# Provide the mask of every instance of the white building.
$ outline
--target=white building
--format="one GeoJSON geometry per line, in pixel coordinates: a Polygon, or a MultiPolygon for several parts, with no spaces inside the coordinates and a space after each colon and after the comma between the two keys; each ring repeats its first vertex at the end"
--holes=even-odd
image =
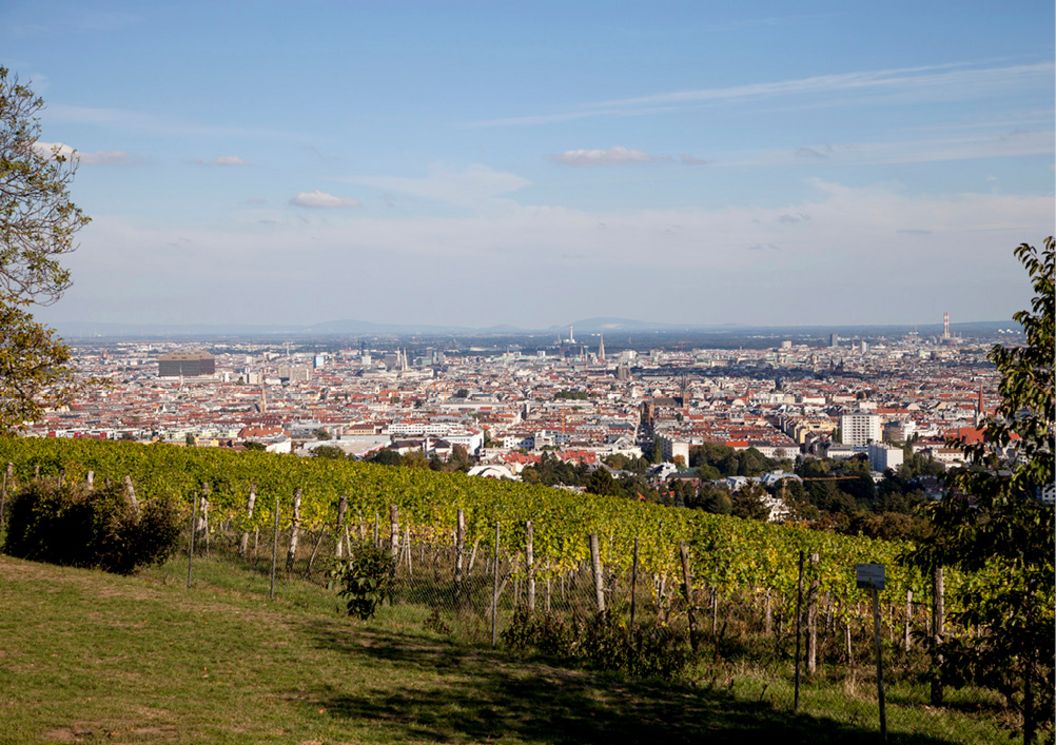
{"type": "Polygon", "coordinates": [[[867,445],[871,442],[882,442],[882,431],[879,415],[864,413],[843,414],[840,419],[841,444],[862,446],[867,445]]]}
{"type": "Polygon", "coordinates": [[[889,447],[879,443],[871,443],[868,447],[868,452],[871,469],[882,473],[888,469],[895,469],[903,464],[904,458],[904,454],[901,448],[893,447],[889,447]]]}

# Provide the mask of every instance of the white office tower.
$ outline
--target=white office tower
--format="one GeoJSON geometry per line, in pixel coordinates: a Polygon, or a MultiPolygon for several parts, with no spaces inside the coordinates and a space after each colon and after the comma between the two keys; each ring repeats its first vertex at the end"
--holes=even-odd
{"type": "Polygon", "coordinates": [[[871,442],[882,442],[882,434],[880,418],[877,414],[857,413],[842,415],[840,421],[841,442],[846,445],[863,446],[867,445],[871,442]]]}

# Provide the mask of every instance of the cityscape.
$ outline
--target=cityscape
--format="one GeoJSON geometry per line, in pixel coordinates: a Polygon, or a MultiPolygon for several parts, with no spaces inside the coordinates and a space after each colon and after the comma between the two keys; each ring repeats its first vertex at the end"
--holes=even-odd
{"type": "Polygon", "coordinates": [[[839,0],[434,2],[7,0],[0,2],[0,743],[169,745],[638,744],[923,745],[1056,745],[1056,140],[1056,7],[1051,0],[848,3],[839,0]]]}

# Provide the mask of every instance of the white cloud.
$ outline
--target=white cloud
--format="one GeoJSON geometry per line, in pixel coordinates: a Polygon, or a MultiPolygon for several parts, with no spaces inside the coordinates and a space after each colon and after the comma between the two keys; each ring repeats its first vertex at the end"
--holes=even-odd
{"type": "Polygon", "coordinates": [[[606,149],[575,149],[565,151],[559,154],[548,156],[550,160],[568,165],[599,165],[652,162],[658,158],[643,151],[620,146],[614,146],[606,149]]]}
{"type": "Polygon", "coordinates": [[[81,152],[71,146],[61,142],[51,143],[38,141],[33,144],[33,148],[38,154],[48,157],[62,157],[79,161],[80,163],[89,165],[108,164],[126,162],[130,160],[129,155],[126,151],[115,150],[111,151],[81,152]]]}
{"type": "Polygon", "coordinates": [[[515,174],[495,170],[483,165],[473,165],[460,170],[440,166],[432,166],[425,177],[373,177],[357,179],[358,182],[378,189],[458,206],[479,206],[484,203],[493,202],[511,193],[530,185],[529,181],[515,174]]]}
{"type": "Polygon", "coordinates": [[[215,166],[248,166],[249,164],[241,159],[238,155],[222,155],[209,162],[215,166]]]}
{"type": "Polygon", "coordinates": [[[360,207],[360,201],[354,198],[340,197],[318,190],[308,192],[300,192],[290,199],[290,204],[299,207],[313,209],[327,209],[360,207]]]}
{"type": "Polygon", "coordinates": [[[588,103],[570,111],[497,118],[473,123],[477,127],[547,124],[596,117],[621,117],[671,111],[702,104],[725,103],[793,97],[823,97],[830,104],[842,97],[852,97],[864,94],[874,98],[879,94],[900,96],[904,102],[965,99],[976,100],[997,93],[1006,93],[1010,88],[1026,86],[1051,88],[1053,62],[1039,62],[1028,64],[987,67],[965,63],[958,63],[810,76],[802,78],[722,87],[689,89],[588,103]]]}

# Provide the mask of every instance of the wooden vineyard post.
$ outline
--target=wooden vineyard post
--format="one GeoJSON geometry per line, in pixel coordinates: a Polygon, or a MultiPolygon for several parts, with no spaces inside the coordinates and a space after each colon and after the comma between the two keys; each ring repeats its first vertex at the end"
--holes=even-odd
{"type": "Polygon", "coordinates": [[[592,533],[589,537],[592,569],[595,593],[596,609],[599,614],[605,612],[605,602],[603,576],[603,567],[600,558],[600,554],[598,538],[597,534],[592,533]]]}
{"type": "Polygon", "coordinates": [[[534,570],[534,552],[533,539],[534,539],[532,522],[530,520],[526,522],[526,547],[525,551],[526,571],[526,581],[527,609],[529,613],[534,613],[536,602],[536,588],[534,570]]]}
{"type": "Polygon", "coordinates": [[[3,480],[2,490],[0,490],[0,525],[4,524],[6,504],[9,489],[12,488],[14,481],[14,464],[9,462],[4,473],[3,480]]]}
{"type": "Polygon", "coordinates": [[[687,620],[689,628],[690,641],[691,647],[695,653],[698,649],[699,643],[694,614],[693,591],[692,575],[690,569],[689,553],[687,544],[681,541],[679,547],[683,579],[683,592],[687,607],[687,620]]]}
{"type": "Polygon", "coordinates": [[[291,524],[291,530],[286,560],[286,573],[289,574],[293,572],[294,566],[299,540],[300,518],[300,510],[302,495],[302,491],[299,487],[294,491],[293,502],[293,510],[291,524]]]}
{"type": "Polygon", "coordinates": [[[879,591],[875,586],[872,590],[872,603],[874,626],[874,634],[876,657],[876,667],[879,709],[881,737],[882,742],[887,743],[886,713],[883,677],[880,616],[879,605],[879,591]]]}
{"type": "Polygon", "coordinates": [[[811,579],[807,599],[807,636],[806,641],[807,671],[808,675],[813,677],[817,671],[817,627],[818,605],[818,590],[819,582],[817,572],[819,557],[818,553],[810,553],[809,560],[811,579]]]}
{"type": "Polygon", "coordinates": [[[196,528],[196,533],[202,534],[205,544],[205,552],[208,554],[209,545],[208,541],[209,525],[208,521],[209,497],[211,490],[208,482],[203,481],[201,484],[201,493],[199,498],[200,506],[196,528]]]}
{"type": "Polygon", "coordinates": [[[373,539],[375,546],[380,548],[380,518],[377,509],[374,514],[373,535],[373,539]]]}
{"type": "Polygon", "coordinates": [[[124,484],[126,496],[135,513],[139,513],[139,506],[132,480],[130,475],[126,475],[124,478],[124,484]]]}
{"type": "Polygon", "coordinates": [[[497,646],[497,622],[499,591],[499,572],[498,568],[499,556],[500,534],[500,524],[497,520],[495,528],[495,539],[493,573],[492,614],[491,623],[491,644],[493,648],[497,646]]]}
{"type": "Polygon", "coordinates": [[[256,495],[256,485],[251,485],[247,499],[246,508],[246,524],[240,538],[239,549],[239,556],[244,559],[246,558],[248,553],[249,533],[249,526],[252,521],[255,507],[256,495]]]}
{"type": "Polygon", "coordinates": [[[192,587],[193,573],[193,559],[195,543],[196,529],[198,506],[198,500],[194,500],[193,505],[190,526],[188,557],[187,588],[192,587]]]}
{"type": "Polygon", "coordinates": [[[465,532],[465,515],[463,509],[458,509],[455,536],[455,563],[454,570],[455,602],[460,603],[463,596],[464,572],[465,532]]]}
{"type": "Polygon", "coordinates": [[[395,505],[390,505],[390,535],[389,546],[394,566],[398,559],[399,543],[399,534],[398,507],[395,505]]]}
{"type": "Polygon", "coordinates": [[[279,535],[279,499],[276,495],[274,513],[273,544],[270,580],[269,599],[274,599],[274,593],[277,564],[279,535]]]}
{"type": "Polygon", "coordinates": [[[941,676],[942,654],[941,648],[944,632],[944,585],[943,570],[941,566],[933,569],[933,595],[931,635],[931,664],[932,668],[930,700],[932,706],[939,706],[943,704],[944,694],[941,676]]]}
{"type": "Polygon", "coordinates": [[[907,654],[911,648],[911,624],[913,597],[913,592],[909,588],[906,595],[905,617],[904,622],[904,650],[907,654]]]}
{"type": "MultiPolygon", "coordinates": [[[[89,491],[94,491],[94,470],[88,470],[86,477],[86,486],[89,491]]],[[[5,492],[6,490],[6,473],[5,475],[5,492]]]]}
{"type": "Polygon", "coordinates": [[[348,501],[347,496],[342,495],[339,500],[338,507],[336,537],[335,557],[340,563],[344,558],[345,543],[344,538],[345,523],[348,506],[348,501]]]}
{"type": "Polygon", "coordinates": [[[796,630],[794,683],[794,696],[793,711],[798,710],[800,688],[801,654],[801,633],[803,586],[803,576],[805,555],[804,551],[800,550],[798,561],[797,597],[796,608],[796,630]]]}
{"type": "Polygon", "coordinates": [[[639,555],[639,538],[636,536],[633,543],[632,564],[630,598],[630,628],[634,628],[636,617],[636,597],[639,555]]]}
{"type": "Polygon", "coordinates": [[[764,631],[767,636],[772,635],[773,625],[772,602],[771,589],[766,587],[764,599],[764,631]]]}

